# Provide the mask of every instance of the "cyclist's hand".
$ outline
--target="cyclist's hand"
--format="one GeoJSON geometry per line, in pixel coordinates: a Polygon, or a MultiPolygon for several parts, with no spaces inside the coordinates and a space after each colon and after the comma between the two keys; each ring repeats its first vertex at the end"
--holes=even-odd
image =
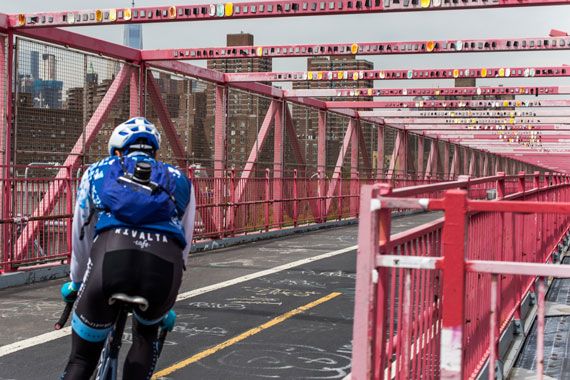
{"type": "Polygon", "coordinates": [[[78,292],[80,288],[81,284],[81,282],[71,282],[71,281],[63,284],[61,288],[61,293],[62,297],[65,302],[72,303],[76,300],[78,292]]]}
{"type": "Polygon", "coordinates": [[[171,309],[165,316],[162,321],[161,324],[161,328],[169,332],[173,330],[176,320],[176,313],[171,309]]]}

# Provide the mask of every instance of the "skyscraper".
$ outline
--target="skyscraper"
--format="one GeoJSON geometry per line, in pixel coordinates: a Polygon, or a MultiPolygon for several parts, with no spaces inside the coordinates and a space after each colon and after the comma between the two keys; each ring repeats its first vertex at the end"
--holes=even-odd
{"type": "MultiPolygon", "coordinates": [[[[142,24],[127,24],[124,26],[123,39],[123,44],[126,46],[137,49],[142,49],[143,47],[142,28],[142,24]]],[[[132,2],[132,6],[134,9],[135,5],[134,0],[132,2]]]]}
{"type": "Polygon", "coordinates": [[[129,47],[138,49],[142,49],[143,45],[142,32],[142,24],[126,24],[124,27],[123,40],[123,44],[129,47]]]}

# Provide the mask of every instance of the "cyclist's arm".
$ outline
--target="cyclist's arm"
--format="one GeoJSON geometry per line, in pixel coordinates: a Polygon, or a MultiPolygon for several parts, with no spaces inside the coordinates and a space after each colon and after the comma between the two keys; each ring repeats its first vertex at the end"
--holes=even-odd
{"type": "Polygon", "coordinates": [[[89,224],[87,224],[90,214],[94,209],[91,197],[91,185],[88,178],[89,169],[84,174],[81,180],[77,195],[72,228],[72,247],[71,270],[70,277],[73,282],[82,282],[87,266],[87,264],[95,233],[95,229],[96,217],[92,217],[89,224]]]}
{"type": "Polygon", "coordinates": [[[187,244],[183,251],[183,260],[185,264],[187,259],[192,244],[191,244],[193,236],[195,216],[196,207],[196,203],[193,183],[190,187],[190,198],[182,219],[182,223],[184,230],[187,244]]]}

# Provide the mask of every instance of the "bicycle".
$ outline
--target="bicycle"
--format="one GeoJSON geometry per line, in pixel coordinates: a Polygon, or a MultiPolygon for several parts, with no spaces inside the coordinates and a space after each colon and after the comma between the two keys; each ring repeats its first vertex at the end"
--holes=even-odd
{"type": "MultiPolygon", "coordinates": [[[[148,302],[145,298],[137,296],[129,296],[123,293],[115,293],[109,299],[109,304],[112,305],[116,304],[120,309],[115,322],[105,341],[95,373],[95,380],[117,380],[118,358],[125,326],[128,316],[134,307],[138,307],[141,311],[145,311],[149,307],[148,302]]],[[[158,356],[160,356],[167,333],[172,330],[176,318],[174,313],[168,313],[161,325],[159,332],[158,343],[158,356]]],[[[54,327],[57,330],[61,329],[65,324],[73,308],[73,303],[67,303],[58,321],[54,327]]]]}

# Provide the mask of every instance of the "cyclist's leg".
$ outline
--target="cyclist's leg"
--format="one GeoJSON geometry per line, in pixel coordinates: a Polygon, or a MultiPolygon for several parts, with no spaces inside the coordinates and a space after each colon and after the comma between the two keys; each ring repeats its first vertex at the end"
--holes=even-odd
{"type": "Polygon", "coordinates": [[[72,351],[67,365],[61,378],[66,380],[75,379],[88,379],[96,368],[97,361],[105,341],[95,343],[83,340],[74,330],[72,333],[72,351]]]}
{"type": "MultiPolygon", "coordinates": [[[[143,250],[138,251],[136,257],[136,264],[139,275],[137,286],[138,295],[146,298],[149,302],[149,308],[145,311],[135,310],[133,321],[133,342],[126,359],[124,367],[123,377],[127,379],[139,379],[151,378],[158,356],[158,347],[157,342],[159,323],[174,304],[180,287],[183,267],[181,249],[176,243],[169,241],[166,243],[154,244],[143,250]]],[[[155,237],[155,241],[164,242],[164,239],[155,237]]],[[[120,256],[122,260],[126,256],[120,256]]]]}
{"type": "Polygon", "coordinates": [[[90,377],[96,367],[104,341],[116,317],[116,310],[109,306],[102,288],[102,266],[108,235],[102,234],[94,243],[83,285],[79,293],[72,316],[72,348],[69,360],[62,379],[86,379],[90,377]]]}
{"type": "Polygon", "coordinates": [[[123,373],[123,378],[128,379],[149,379],[154,371],[155,366],[158,359],[158,346],[157,337],[159,328],[159,324],[145,325],[140,322],[135,318],[133,318],[133,340],[132,345],[128,353],[124,364],[123,373]]]}

